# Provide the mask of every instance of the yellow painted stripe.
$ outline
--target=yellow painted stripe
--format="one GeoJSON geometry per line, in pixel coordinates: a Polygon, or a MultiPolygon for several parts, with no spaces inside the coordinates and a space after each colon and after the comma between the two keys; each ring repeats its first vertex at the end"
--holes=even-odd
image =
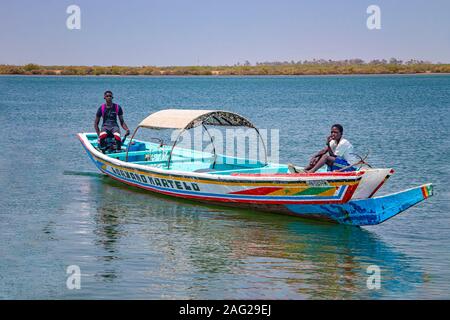
{"type": "Polygon", "coordinates": [[[338,187],[344,185],[352,186],[358,184],[359,184],[360,181],[349,181],[345,182],[329,182],[328,184],[331,186],[338,187]]]}
{"type": "MultiPolygon", "coordinates": [[[[302,187],[284,188],[285,189],[275,191],[271,193],[267,194],[267,196],[276,196],[293,195],[297,193],[302,192],[311,187],[308,186],[304,186],[306,187],[302,187]]],[[[332,189],[328,189],[316,194],[318,196],[333,196],[337,190],[338,189],[334,188],[332,189]]]]}
{"type": "Polygon", "coordinates": [[[316,195],[321,196],[334,196],[337,190],[338,189],[331,189],[327,190],[316,195]]]}

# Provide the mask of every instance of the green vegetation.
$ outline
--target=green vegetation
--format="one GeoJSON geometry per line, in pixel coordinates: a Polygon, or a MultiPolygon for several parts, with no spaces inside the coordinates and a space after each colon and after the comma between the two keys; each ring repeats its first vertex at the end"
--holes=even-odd
{"type": "Polygon", "coordinates": [[[43,66],[31,63],[23,66],[7,65],[0,65],[0,74],[39,75],[125,75],[143,75],[147,76],[172,75],[286,75],[335,75],[358,74],[404,74],[427,73],[450,73],[450,64],[432,63],[424,61],[410,60],[405,62],[393,58],[388,61],[383,59],[366,62],[360,59],[342,60],[338,61],[328,60],[323,60],[280,62],[264,62],[253,65],[247,61],[243,64],[238,63],[232,66],[177,66],[167,67],[145,66],[136,67],[122,66],[43,66]]]}

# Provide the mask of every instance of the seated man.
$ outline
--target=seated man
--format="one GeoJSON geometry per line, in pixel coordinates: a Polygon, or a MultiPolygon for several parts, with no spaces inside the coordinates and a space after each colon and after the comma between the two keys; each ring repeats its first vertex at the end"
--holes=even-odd
{"type": "MultiPolygon", "coordinates": [[[[303,172],[312,173],[316,171],[326,164],[328,165],[328,171],[334,171],[338,170],[347,171],[354,171],[357,169],[351,165],[356,164],[356,159],[353,154],[353,147],[350,142],[342,137],[343,133],[343,127],[339,124],[334,124],[331,129],[331,135],[327,138],[326,147],[315,154],[313,156],[310,161],[309,165],[304,168],[303,172]]],[[[299,169],[289,164],[289,172],[302,172],[299,169]]]]}
{"type": "Polygon", "coordinates": [[[119,126],[117,122],[117,117],[119,118],[122,128],[126,130],[126,134],[129,135],[129,129],[126,124],[123,117],[123,111],[121,107],[117,104],[112,103],[113,97],[112,92],[108,90],[104,94],[104,98],[107,104],[104,104],[98,108],[94,124],[95,129],[99,138],[99,143],[100,147],[105,147],[105,142],[107,135],[107,131],[113,133],[116,143],[116,147],[119,151],[121,148],[121,143],[120,130],[119,126]],[[103,118],[102,129],[101,133],[99,129],[99,124],[100,118],[103,118]]]}

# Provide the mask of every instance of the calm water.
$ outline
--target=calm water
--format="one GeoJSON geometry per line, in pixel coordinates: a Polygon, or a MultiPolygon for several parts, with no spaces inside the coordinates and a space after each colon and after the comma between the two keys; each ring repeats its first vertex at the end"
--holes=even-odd
{"type": "Polygon", "coordinates": [[[0,165],[0,298],[49,298],[235,299],[299,299],[450,298],[450,237],[449,144],[450,75],[425,76],[278,77],[234,77],[131,78],[113,77],[0,77],[1,142],[0,165]],[[371,165],[395,167],[396,173],[382,191],[391,192],[428,182],[435,183],[436,196],[379,226],[358,228],[304,220],[293,217],[200,205],[145,193],[122,185],[98,173],[75,136],[77,132],[93,131],[94,115],[105,89],[111,89],[124,109],[126,121],[132,129],[149,113],[168,107],[222,109],[234,111],[250,118],[260,128],[280,128],[280,161],[303,164],[322,145],[332,123],[340,122],[345,126],[345,135],[361,153],[370,148],[371,165]],[[79,265],[82,274],[80,290],[68,290],[66,268],[70,265],[79,265]],[[374,264],[381,268],[381,290],[369,290],[366,285],[368,266],[374,264]]]}

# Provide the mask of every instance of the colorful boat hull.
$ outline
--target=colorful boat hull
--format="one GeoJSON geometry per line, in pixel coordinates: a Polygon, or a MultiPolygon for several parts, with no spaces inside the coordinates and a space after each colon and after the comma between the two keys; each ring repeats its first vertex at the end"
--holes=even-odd
{"type": "MultiPolygon", "coordinates": [[[[151,167],[115,159],[101,153],[89,142],[88,134],[77,134],[87,153],[99,170],[114,179],[129,185],[150,191],[174,197],[194,200],[207,203],[246,208],[293,215],[309,218],[318,218],[344,224],[357,225],[368,225],[380,223],[399,213],[414,204],[423,201],[412,191],[417,189],[406,190],[404,196],[393,195],[386,197],[359,199],[355,199],[355,194],[366,194],[371,196],[384,182],[392,172],[390,169],[384,169],[339,173],[291,174],[229,175],[223,176],[206,173],[186,172],[151,167]],[[372,183],[369,189],[361,187],[361,183],[366,177],[370,180],[364,184],[372,183]]],[[[427,189],[431,193],[431,186],[427,189]]]]}

